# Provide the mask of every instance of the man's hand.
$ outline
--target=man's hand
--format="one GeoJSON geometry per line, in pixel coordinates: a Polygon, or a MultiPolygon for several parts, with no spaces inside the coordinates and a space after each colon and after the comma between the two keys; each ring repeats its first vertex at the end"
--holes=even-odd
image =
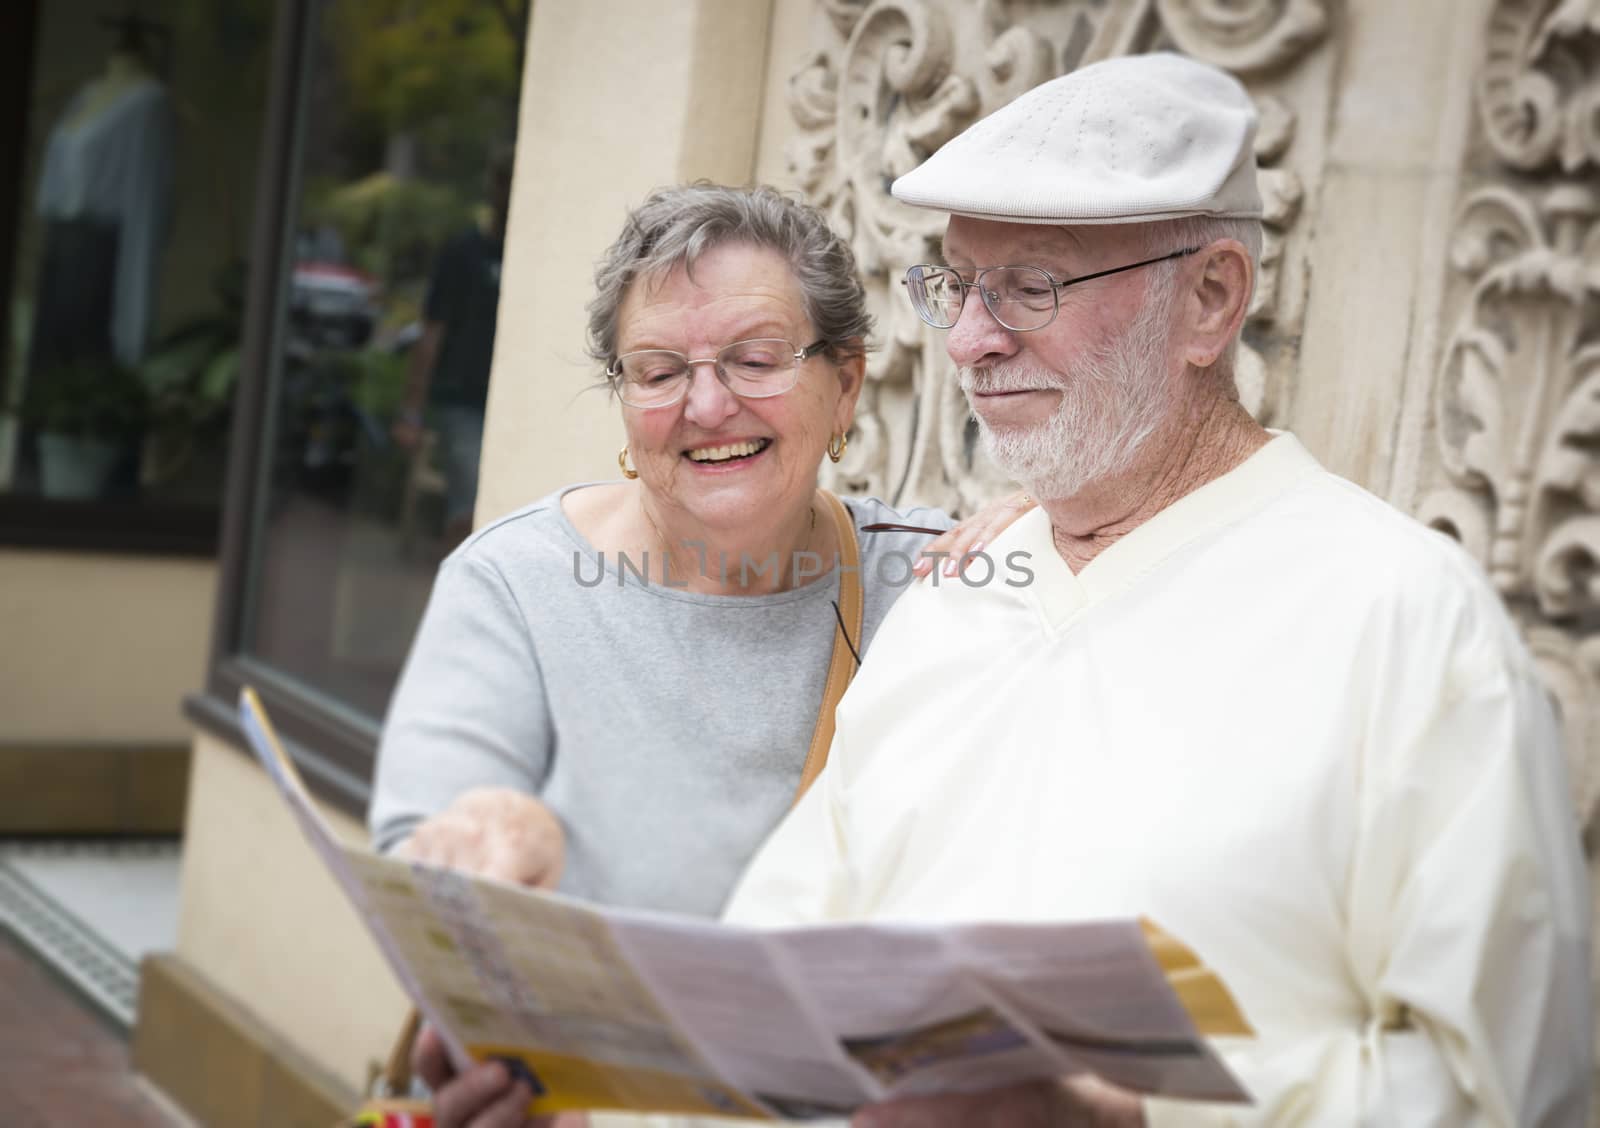
{"type": "Polygon", "coordinates": [[[442,812],[422,822],[395,853],[402,857],[531,887],[553,888],[559,880],[564,864],[564,833],[558,820],[538,798],[510,788],[478,788],[463,793],[442,812]]]}
{"type": "Polygon", "coordinates": [[[942,564],[942,574],[950,578],[958,575],[964,558],[969,554],[976,555],[1019,518],[1037,505],[1026,492],[1018,491],[1008,496],[992,501],[924,546],[913,568],[913,573],[921,580],[942,564]]]}
{"type": "Polygon", "coordinates": [[[1107,1085],[1086,1074],[1056,1082],[1038,1082],[977,1093],[906,1099],[866,1106],[853,1116],[850,1128],[1144,1128],[1145,1121],[1140,1100],[1136,1095],[1107,1085]]]}

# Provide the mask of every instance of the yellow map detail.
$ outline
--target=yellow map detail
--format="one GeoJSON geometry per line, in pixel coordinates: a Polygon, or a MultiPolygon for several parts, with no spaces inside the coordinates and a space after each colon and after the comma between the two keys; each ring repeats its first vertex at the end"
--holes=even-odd
{"type": "Polygon", "coordinates": [[[534,1052],[514,1046],[472,1045],[467,1048],[475,1060],[497,1059],[518,1061],[526,1065],[550,1094],[533,1099],[527,1111],[529,1117],[571,1110],[645,1108],[666,1113],[736,1116],[770,1119],[760,1108],[748,1102],[736,1091],[712,1081],[632,1068],[610,1066],[577,1058],[534,1052]]]}

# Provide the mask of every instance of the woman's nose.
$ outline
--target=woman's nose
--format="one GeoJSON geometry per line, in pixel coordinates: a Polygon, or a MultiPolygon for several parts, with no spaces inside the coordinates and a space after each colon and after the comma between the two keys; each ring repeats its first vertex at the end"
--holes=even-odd
{"type": "Polygon", "coordinates": [[[685,417],[700,428],[711,429],[720,424],[739,410],[738,397],[726,387],[716,372],[714,362],[709,360],[699,360],[690,363],[689,386],[685,403],[685,417]]]}

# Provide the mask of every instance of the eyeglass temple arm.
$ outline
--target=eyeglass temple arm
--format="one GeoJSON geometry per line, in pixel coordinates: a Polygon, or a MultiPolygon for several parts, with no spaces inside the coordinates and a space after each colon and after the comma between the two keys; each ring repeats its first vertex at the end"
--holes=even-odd
{"type": "Polygon", "coordinates": [[[1196,253],[1201,247],[1190,247],[1138,262],[1076,277],[1054,284],[1058,289],[1079,283],[1162,262],[1196,253]]]}
{"type": "Polygon", "coordinates": [[[893,531],[941,535],[949,530],[924,527],[898,523],[880,522],[860,526],[859,531],[864,532],[889,532],[893,531]]]}

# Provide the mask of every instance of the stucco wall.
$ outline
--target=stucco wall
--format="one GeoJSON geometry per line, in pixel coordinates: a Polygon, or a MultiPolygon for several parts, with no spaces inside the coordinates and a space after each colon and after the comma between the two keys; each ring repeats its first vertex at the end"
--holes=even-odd
{"type": "MultiPolygon", "coordinates": [[[[182,875],[182,895],[177,954],[243,1004],[314,1062],[355,1089],[364,1085],[369,1062],[383,1060],[405,1013],[407,1003],[362,923],[305,841],[267,775],[234,748],[203,735],[195,740],[182,875]]],[[[324,809],[336,831],[348,842],[366,842],[365,827],[345,814],[324,809]]]]}
{"type": "Polygon", "coordinates": [[[34,551],[0,551],[0,711],[0,745],[181,744],[190,733],[180,714],[181,697],[203,683],[215,595],[216,569],[214,562],[34,551]]]}

